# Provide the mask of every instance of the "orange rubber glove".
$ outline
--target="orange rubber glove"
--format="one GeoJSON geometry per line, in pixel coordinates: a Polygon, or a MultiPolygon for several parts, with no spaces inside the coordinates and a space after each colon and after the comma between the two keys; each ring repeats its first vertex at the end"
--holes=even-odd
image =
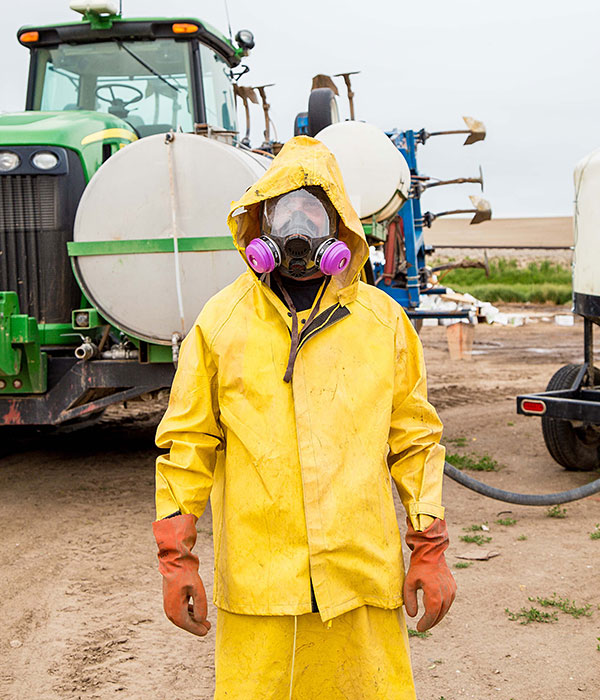
{"type": "Polygon", "coordinates": [[[415,617],[418,611],[417,591],[420,587],[423,591],[424,614],[417,623],[417,630],[422,632],[431,628],[442,620],[454,600],[456,592],[456,583],[445,561],[444,552],[448,548],[449,538],[445,521],[436,518],[428,528],[421,532],[415,531],[409,519],[406,541],[412,552],[409,567],[404,584],[404,602],[407,614],[411,617],[415,617]]]}
{"type": "Polygon", "coordinates": [[[205,590],[198,572],[199,559],[191,551],[196,541],[196,517],[190,514],[183,514],[153,522],[153,531],[158,547],[159,570],[163,577],[163,600],[164,610],[169,620],[179,627],[195,635],[206,636],[211,626],[207,619],[207,602],[205,590]]]}

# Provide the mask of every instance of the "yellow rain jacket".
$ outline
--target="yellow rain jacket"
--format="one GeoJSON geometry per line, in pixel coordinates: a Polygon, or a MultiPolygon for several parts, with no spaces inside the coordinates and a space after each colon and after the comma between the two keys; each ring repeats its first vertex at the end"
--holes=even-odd
{"type": "Polygon", "coordinates": [[[214,603],[228,612],[255,615],[299,615],[311,612],[311,578],[321,618],[325,621],[364,605],[392,609],[402,605],[403,568],[400,535],[392,496],[390,472],[415,529],[423,529],[445,513],[441,503],[444,451],[439,444],[442,424],[426,397],[426,379],[420,340],[401,307],[383,292],[358,280],[369,253],[362,226],[348,199],[336,160],[321,142],[300,135],[287,142],[266,173],[231,208],[228,223],[241,255],[249,242],[260,234],[260,205],[264,200],[304,186],[321,186],[340,215],[339,236],[352,250],[352,260],[345,272],[331,279],[310,328],[303,324],[311,311],[299,312],[301,340],[291,383],[283,380],[290,350],[291,314],[270,288],[250,269],[208,301],[183,343],[168,408],[157,430],[157,446],[171,451],[157,459],[157,519],[179,511],[200,516],[211,496],[215,552],[214,603]]]}

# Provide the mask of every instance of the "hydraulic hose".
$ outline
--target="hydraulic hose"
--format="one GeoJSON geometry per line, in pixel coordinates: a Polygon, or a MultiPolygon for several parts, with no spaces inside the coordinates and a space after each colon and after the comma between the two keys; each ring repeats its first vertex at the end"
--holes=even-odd
{"type": "Polygon", "coordinates": [[[545,494],[541,495],[516,493],[492,487],[465,474],[447,462],[445,462],[444,473],[449,477],[464,486],[482,495],[498,500],[525,506],[545,506],[565,503],[581,499],[596,493],[600,492],[600,478],[585,485],[569,490],[552,494],[545,494]]]}

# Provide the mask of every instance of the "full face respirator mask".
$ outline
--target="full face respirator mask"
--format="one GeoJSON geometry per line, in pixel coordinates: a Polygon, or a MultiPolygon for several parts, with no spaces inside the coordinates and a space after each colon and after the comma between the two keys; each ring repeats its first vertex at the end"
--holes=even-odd
{"type": "Polygon", "coordinates": [[[309,187],[292,191],[266,201],[263,206],[261,236],[252,240],[245,249],[246,257],[253,270],[260,274],[267,273],[279,268],[283,275],[298,279],[308,277],[320,272],[326,275],[335,275],[345,271],[350,261],[351,254],[347,245],[337,239],[338,213],[320,187],[309,187]]]}

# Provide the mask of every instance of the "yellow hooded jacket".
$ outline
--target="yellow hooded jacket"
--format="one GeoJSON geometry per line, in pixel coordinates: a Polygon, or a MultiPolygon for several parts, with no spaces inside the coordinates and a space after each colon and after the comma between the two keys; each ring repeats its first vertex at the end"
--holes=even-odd
{"type": "Polygon", "coordinates": [[[298,615],[311,612],[310,579],[323,622],[365,604],[392,610],[402,604],[403,570],[400,535],[392,496],[390,472],[414,528],[425,529],[434,517],[444,518],[441,502],[444,450],[439,444],[442,424],[426,397],[426,379],[420,340],[401,307],[383,292],[358,280],[369,253],[361,224],[349,201],[335,157],[317,140],[302,136],[289,140],[267,171],[231,208],[228,223],[241,255],[249,242],[260,234],[260,202],[303,186],[321,186],[340,215],[339,236],[353,252],[350,267],[330,281],[310,328],[303,325],[311,311],[299,312],[301,340],[291,383],[283,380],[290,350],[291,314],[270,288],[250,269],[208,301],[182,345],[169,405],[157,431],[156,445],[171,452],[157,459],[157,519],[179,511],[200,516],[211,496],[215,552],[214,603],[232,613],[263,615],[298,615]]]}

